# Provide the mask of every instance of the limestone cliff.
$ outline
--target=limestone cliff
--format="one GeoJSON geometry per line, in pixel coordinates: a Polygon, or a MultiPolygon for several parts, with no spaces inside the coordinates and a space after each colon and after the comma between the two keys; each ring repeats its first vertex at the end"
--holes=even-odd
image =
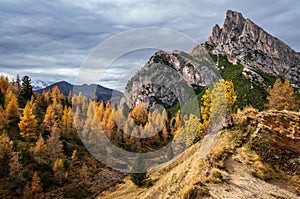
{"type": "Polygon", "coordinates": [[[245,19],[242,14],[234,11],[228,10],[227,12],[225,21],[221,29],[218,24],[214,27],[208,41],[202,44],[204,46],[213,54],[224,54],[229,56],[237,61],[240,61],[244,66],[260,70],[268,74],[285,79],[289,79],[294,84],[300,85],[300,54],[296,52],[283,42],[268,33],[249,19],[245,19]]]}

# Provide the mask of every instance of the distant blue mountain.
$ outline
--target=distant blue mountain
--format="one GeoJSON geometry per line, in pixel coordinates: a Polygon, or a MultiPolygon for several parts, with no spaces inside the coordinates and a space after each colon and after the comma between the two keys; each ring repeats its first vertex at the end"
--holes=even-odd
{"type": "Polygon", "coordinates": [[[116,100],[120,99],[123,95],[120,91],[115,90],[101,86],[102,85],[93,84],[87,85],[89,84],[77,85],[73,85],[65,81],[61,81],[50,85],[45,88],[37,90],[35,92],[40,94],[44,92],[51,91],[56,86],[58,87],[61,92],[64,96],[68,96],[71,91],[73,95],[74,93],[78,94],[80,92],[85,96],[91,99],[94,99],[102,101],[110,101],[113,97],[115,101],[116,100]]]}

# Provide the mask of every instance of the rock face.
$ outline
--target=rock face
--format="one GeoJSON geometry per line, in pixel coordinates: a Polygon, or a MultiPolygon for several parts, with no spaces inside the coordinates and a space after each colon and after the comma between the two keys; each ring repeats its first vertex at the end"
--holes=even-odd
{"type": "MultiPolygon", "coordinates": [[[[181,105],[191,100],[195,95],[193,88],[193,86],[207,86],[220,79],[218,73],[214,68],[214,62],[208,58],[210,56],[194,56],[178,51],[174,51],[170,54],[162,51],[158,51],[152,56],[144,67],[135,75],[131,79],[126,86],[124,94],[125,98],[124,100],[131,109],[136,105],[142,102],[145,103],[148,108],[158,104],[162,105],[167,108],[173,106],[177,100],[181,105]]],[[[201,52],[205,52],[203,48],[201,52]]]]}
{"type": "Polygon", "coordinates": [[[240,13],[229,10],[228,9],[225,21],[221,29],[217,24],[213,29],[208,41],[202,44],[207,49],[214,54],[219,54],[228,55],[240,62],[246,67],[261,70],[261,71],[274,76],[290,80],[294,84],[300,85],[300,54],[296,52],[287,45],[265,31],[249,19],[245,19],[240,13]]]}

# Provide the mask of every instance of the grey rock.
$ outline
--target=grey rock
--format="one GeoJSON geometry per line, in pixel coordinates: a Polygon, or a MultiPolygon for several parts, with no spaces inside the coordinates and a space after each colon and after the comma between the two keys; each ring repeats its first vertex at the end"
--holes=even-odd
{"type": "Polygon", "coordinates": [[[225,21],[221,29],[217,24],[213,29],[211,35],[208,39],[209,40],[201,45],[204,46],[213,54],[220,54],[233,56],[235,58],[246,67],[257,69],[265,73],[281,78],[290,80],[293,84],[300,85],[300,54],[296,52],[283,42],[268,33],[249,19],[244,18],[241,13],[229,10],[228,9],[225,21]]]}

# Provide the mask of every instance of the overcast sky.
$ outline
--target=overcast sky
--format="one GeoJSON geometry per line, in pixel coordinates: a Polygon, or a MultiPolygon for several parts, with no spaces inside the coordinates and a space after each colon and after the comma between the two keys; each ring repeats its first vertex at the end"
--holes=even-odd
{"type": "MultiPolygon", "coordinates": [[[[218,23],[222,26],[225,16],[226,10],[230,9],[242,12],[245,18],[249,18],[270,33],[290,45],[294,49],[300,52],[300,28],[299,24],[300,18],[300,1],[296,0],[213,0],[150,0],[146,1],[136,0],[0,0],[0,73],[14,78],[18,72],[20,76],[28,75],[33,79],[39,79],[52,82],[62,80],[74,82],[81,64],[93,49],[104,40],[118,33],[136,28],[151,27],[169,28],[186,34],[200,43],[207,40],[213,26],[218,23]]],[[[124,64],[130,69],[137,67],[141,67],[153,52],[149,50],[142,56],[124,58],[124,64]]],[[[111,87],[111,80],[110,83],[100,82],[106,86],[111,87]]],[[[121,58],[117,63],[122,64],[121,58]]]]}

